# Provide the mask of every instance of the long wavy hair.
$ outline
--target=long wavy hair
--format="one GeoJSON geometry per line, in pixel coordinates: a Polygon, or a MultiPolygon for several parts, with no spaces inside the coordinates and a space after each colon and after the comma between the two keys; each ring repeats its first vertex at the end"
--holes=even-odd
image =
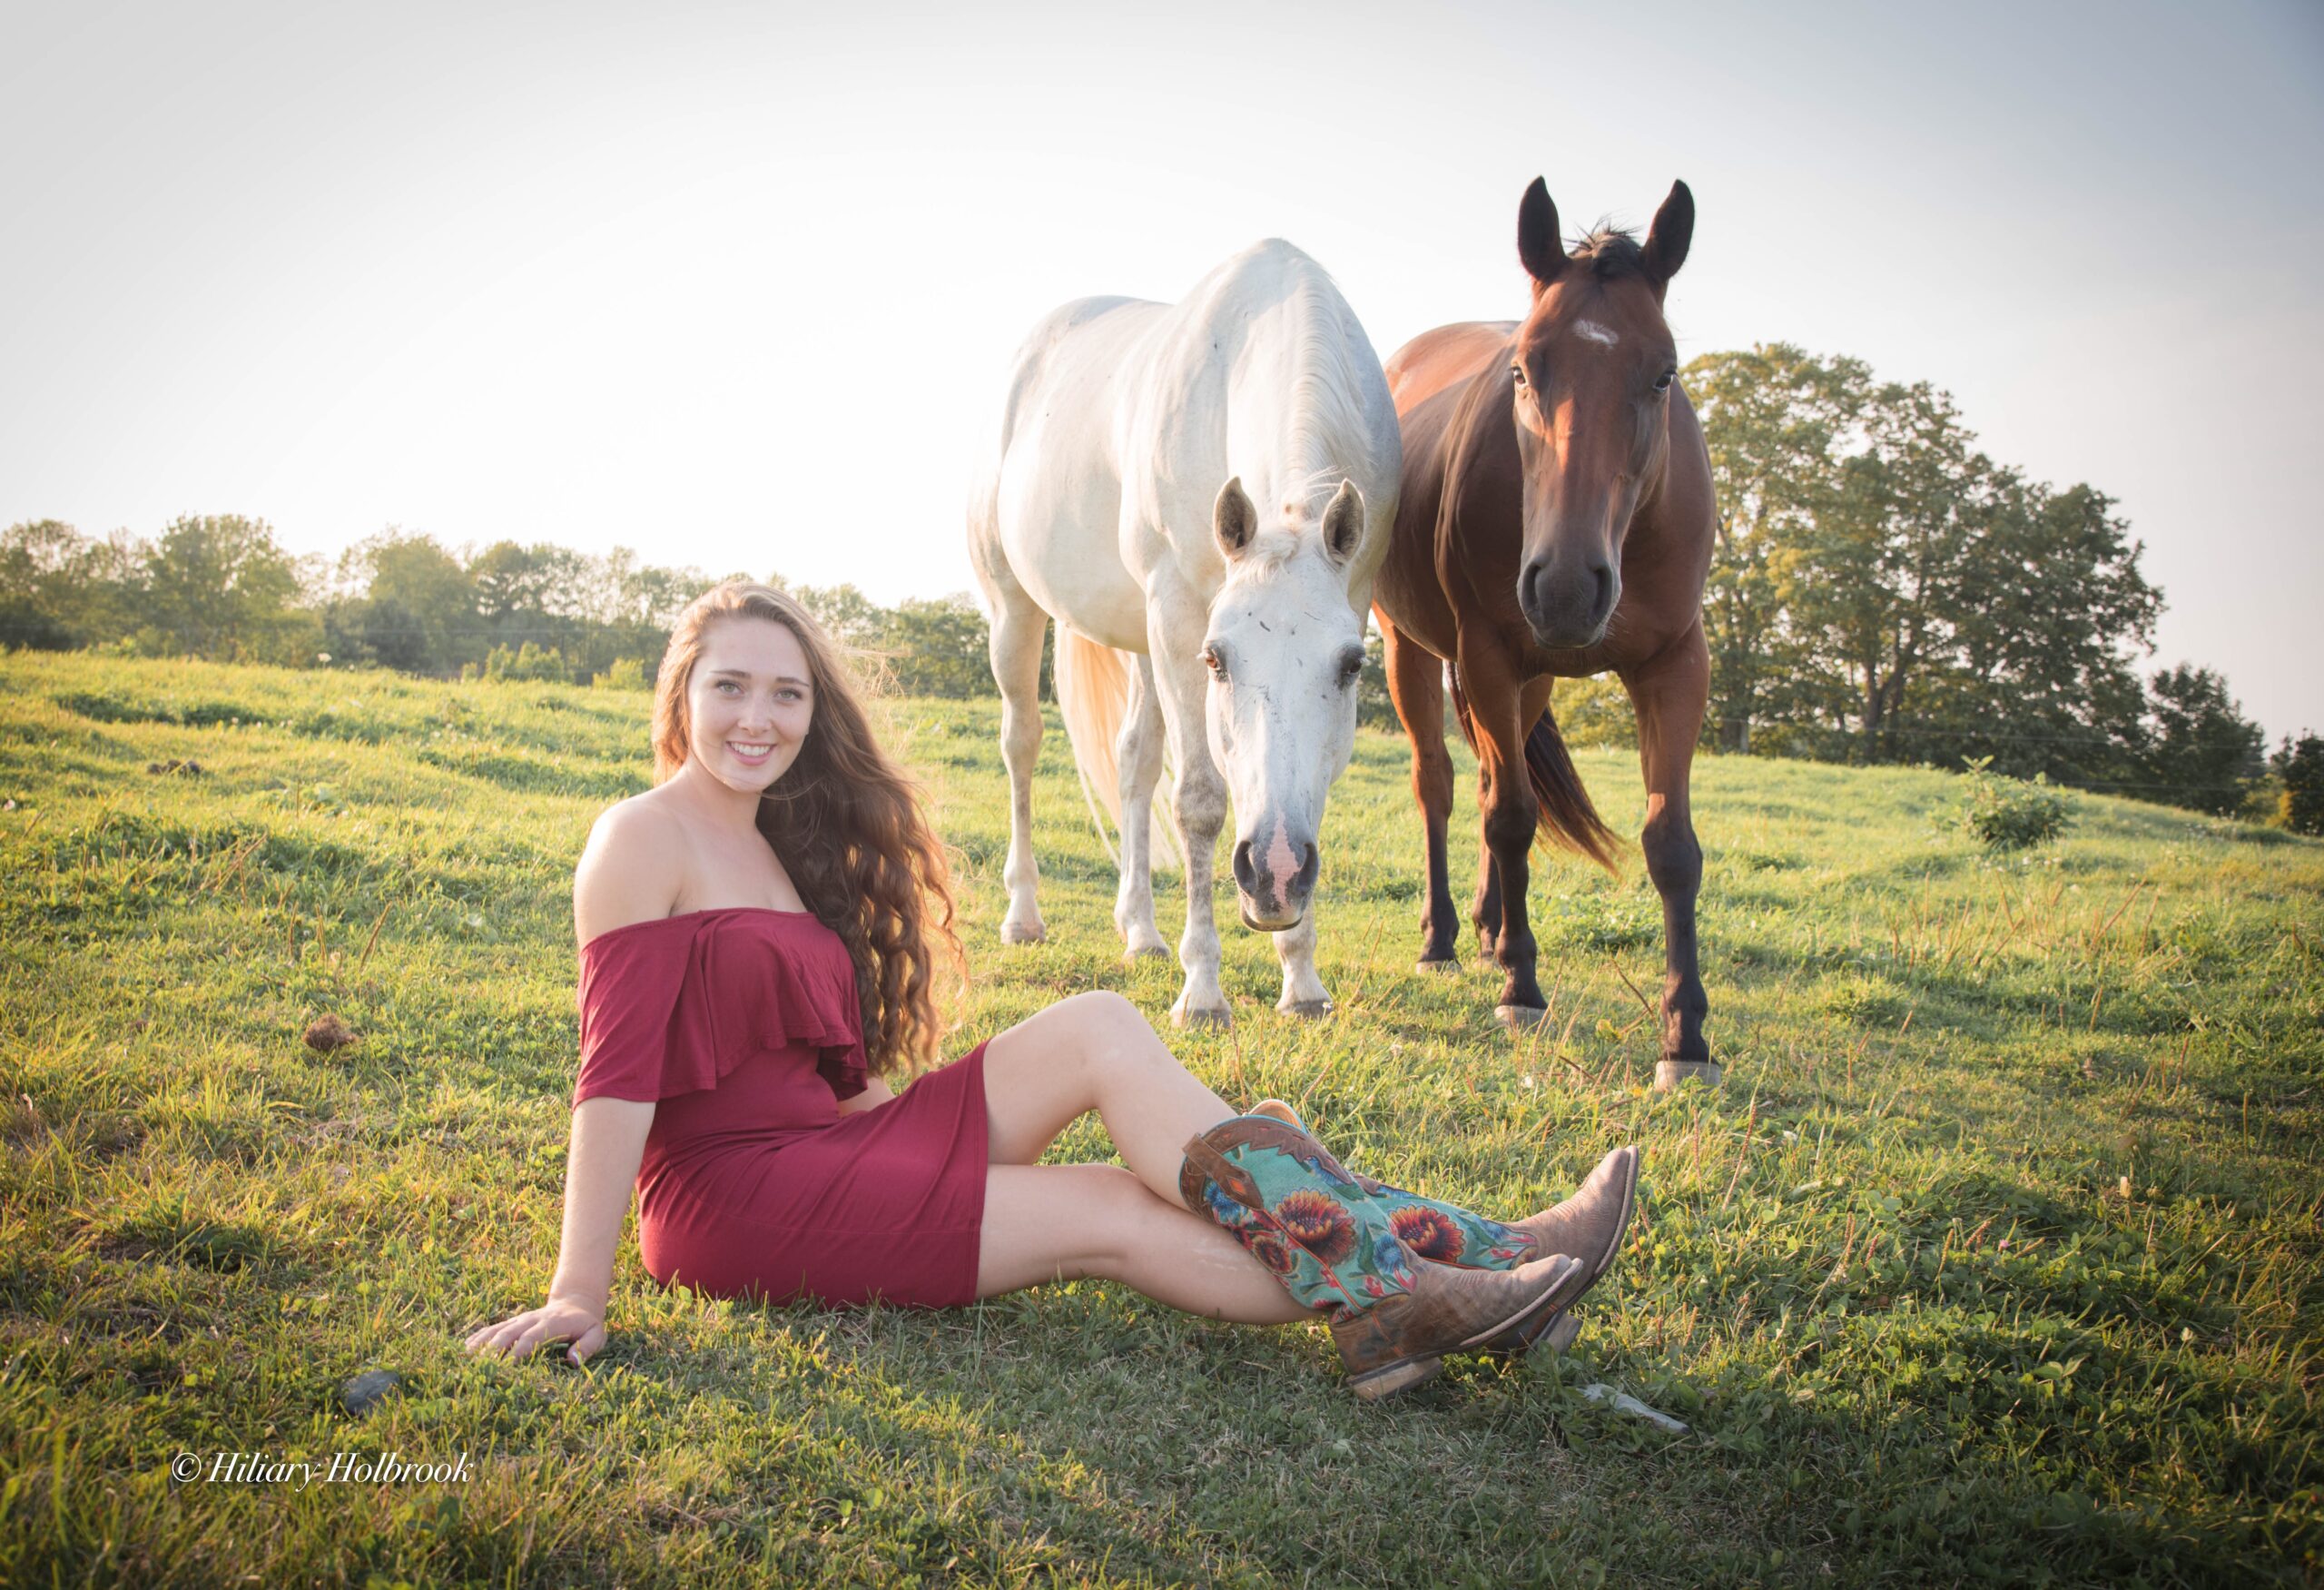
{"type": "Polygon", "coordinates": [[[918,788],[876,743],[843,653],[817,621],[792,597],[769,586],[734,580],[706,591],[680,614],[658,670],[652,718],[656,784],[676,775],[691,755],[689,686],[710,626],[728,617],[757,617],[781,624],[797,638],[809,667],[812,711],[810,729],[794,762],[762,800],[755,822],[811,912],[842,940],[852,963],[869,1070],[876,1076],[908,1070],[934,1057],[940,1032],[934,967],[939,953],[964,972],[946,854],[925,815],[918,788]]]}

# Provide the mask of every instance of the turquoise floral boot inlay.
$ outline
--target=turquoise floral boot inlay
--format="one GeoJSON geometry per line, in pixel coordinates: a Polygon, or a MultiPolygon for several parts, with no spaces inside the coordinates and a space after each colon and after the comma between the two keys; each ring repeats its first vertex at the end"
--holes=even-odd
{"type": "MultiPolygon", "coordinates": [[[[1355,1184],[1386,1205],[1391,1225],[1404,1246],[1424,1259],[1470,1268],[1507,1269],[1540,1256],[1539,1247],[1526,1233],[1481,1216],[1462,1207],[1402,1190],[1355,1171],[1350,1174],[1355,1184]]],[[[1304,1132],[1305,1123],[1282,1101],[1264,1101],[1254,1112],[1260,1117],[1280,1121],[1304,1132]]]]}
{"type": "Polygon", "coordinates": [[[1522,1232],[1458,1206],[1402,1190],[1357,1173],[1358,1185],[1387,1205],[1392,1225],[1406,1246],[1425,1259],[1471,1268],[1509,1269],[1540,1256],[1534,1242],[1522,1232]]]}
{"type": "Polygon", "coordinates": [[[1215,1150],[1218,1163],[1201,1167],[1190,1159],[1185,1180],[1196,1180],[1203,1209],[1284,1281],[1293,1297],[1309,1308],[1358,1307],[1411,1289],[1410,1263],[1392,1220],[1356,1178],[1301,1132],[1282,1131],[1273,1118],[1253,1116],[1221,1124],[1249,1129],[1231,1135],[1246,1140],[1215,1150]]]}

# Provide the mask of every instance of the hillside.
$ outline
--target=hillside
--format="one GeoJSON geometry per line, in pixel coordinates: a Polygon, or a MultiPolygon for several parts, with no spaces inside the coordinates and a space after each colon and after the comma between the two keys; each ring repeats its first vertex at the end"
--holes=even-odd
{"type": "MultiPolygon", "coordinates": [[[[1278,1016],[1271,947],[1239,929],[1226,943],[1236,1030],[1170,1041],[1232,1102],[1291,1098],[1344,1158],[1388,1180],[1513,1215],[1560,1197],[1610,1145],[1645,1146],[1643,1214],[1565,1358],[1466,1361],[1409,1398],[1365,1408],[1344,1393],[1324,1332],[1218,1327],[1087,1282],[944,1314],[823,1315],[658,1292],[625,1237],[607,1350],[585,1371],[468,1360],[460,1335],[540,1296],[555,1256],[575,1044],[569,874],[593,815],[647,780],[643,693],[14,653],[0,673],[0,1581],[686,1583],[1431,1585],[1549,1583],[2310,1583],[2322,1571],[2324,843],[2085,795],[2061,844],[1994,863],[1939,820],[1955,785],[1942,774],[1718,757],[1698,765],[1704,972],[1724,1090],[1652,1093],[1660,913],[1634,853],[1619,880],[1561,860],[1537,870],[1535,921],[1552,1019],[1514,1038],[1492,1021],[1494,976],[1418,977],[1419,835],[1402,741],[1365,731],[1324,825],[1319,964],[1339,1008],[1318,1023],[1278,1016]],[[172,1454],[349,1450],[471,1463],[463,1485],[171,1486],[172,1454]],[[409,1386],[359,1422],[338,1406],[340,1384],[382,1367],[409,1386]],[[1580,1395],[1604,1380],[1691,1424],[1669,1436],[1580,1395]],[[327,1012],[361,1035],[331,1055],[299,1041],[327,1012]]],[[[997,939],[1007,811],[992,702],[887,702],[890,742],[923,778],[952,845],[971,975],[951,1053],[1068,992],[1109,986],[1166,1024],[1176,963],[1121,962],[1109,920],[1114,881],[1053,720],[1036,801],[1049,943],[1004,953],[997,939]]],[[[1589,751],[1576,759],[1610,823],[1634,832],[1641,805],[1633,758],[1589,751]]],[[[1468,794],[1455,805],[1455,893],[1466,900],[1476,832],[1468,794]]],[[[1107,1154],[1094,1121],[1059,1144],[1066,1160],[1107,1154]]],[[[1166,938],[1180,927],[1176,879],[1156,889],[1166,938]]]]}

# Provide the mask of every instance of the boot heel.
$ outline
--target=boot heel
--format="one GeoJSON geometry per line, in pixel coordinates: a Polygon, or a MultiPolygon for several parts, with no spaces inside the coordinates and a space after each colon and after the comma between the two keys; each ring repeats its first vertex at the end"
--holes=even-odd
{"type": "Polygon", "coordinates": [[[1540,1328],[1539,1334],[1529,1337],[1526,1331],[1533,1327],[1502,1332],[1480,1349],[1489,1356],[1499,1358],[1513,1358],[1522,1356],[1530,1350],[1545,1350],[1552,1355],[1563,1354],[1579,1336],[1580,1321],[1570,1312],[1559,1311],[1540,1328]]]}
{"type": "Polygon", "coordinates": [[[1433,1356],[1412,1358],[1349,1376],[1346,1382],[1350,1390],[1361,1400],[1376,1401],[1423,1384],[1439,1377],[1443,1369],[1442,1359],[1433,1356]]]}
{"type": "Polygon", "coordinates": [[[1485,1349],[1504,1339],[1522,1342],[1529,1328],[1563,1310],[1588,1285],[1587,1268],[1578,1260],[1564,1255],[1552,1255],[1535,1263],[1556,1263],[1551,1284],[1514,1314],[1457,1344],[1463,1350],[1485,1349]]]}

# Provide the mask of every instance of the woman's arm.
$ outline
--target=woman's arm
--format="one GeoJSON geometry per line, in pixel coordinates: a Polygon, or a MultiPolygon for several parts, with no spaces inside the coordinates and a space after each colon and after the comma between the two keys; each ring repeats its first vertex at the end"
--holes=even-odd
{"type": "MultiPolygon", "coordinates": [[[[602,1347],[617,1244],[655,1109],[655,1103],[599,1095],[584,1101],[573,1111],[558,1261],[544,1305],[471,1333],[466,1340],[470,1352],[494,1351],[520,1358],[545,1342],[570,1339],[570,1358],[581,1363],[602,1347]]],[[[684,860],[676,835],[664,815],[632,798],[605,811],[595,825],[576,874],[575,912],[576,937],[581,943],[616,927],[666,915],[684,860]]]]}
{"type": "Polygon", "coordinates": [[[851,1098],[838,1101],[837,1110],[842,1114],[851,1114],[879,1106],[891,1101],[895,1097],[883,1080],[876,1077],[868,1080],[863,1091],[851,1098]]]}
{"type": "Polygon", "coordinates": [[[570,1340],[569,1358],[583,1363],[605,1344],[605,1325],[619,1237],[656,1105],[602,1096],[585,1100],[574,1111],[566,1182],[559,1259],[544,1305],[471,1333],[465,1343],[470,1352],[495,1352],[519,1358],[549,1341],[570,1340]]]}
{"type": "Polygon", "coordinates": [[[578,1301],[602,1318],[608,1301],[617,1246],[656,1104],[601,1096],[586,1100],[573,1111],[559,1258],[548,1296],[578,1301]]]}

